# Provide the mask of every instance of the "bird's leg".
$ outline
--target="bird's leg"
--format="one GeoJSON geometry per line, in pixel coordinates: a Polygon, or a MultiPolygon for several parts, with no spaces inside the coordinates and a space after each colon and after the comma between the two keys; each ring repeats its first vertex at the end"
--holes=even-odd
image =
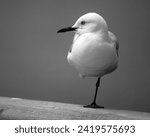
{"type": "Polygon", "coordinates": [[[99,77],[96,83],[96,87],[95,94],[93,102],[89,105],[83,107],[94,108],[105,108],[102,106],[100,106],[96,104],[96,100],[98,89],[100,85],[100,77],[99,77]]]}

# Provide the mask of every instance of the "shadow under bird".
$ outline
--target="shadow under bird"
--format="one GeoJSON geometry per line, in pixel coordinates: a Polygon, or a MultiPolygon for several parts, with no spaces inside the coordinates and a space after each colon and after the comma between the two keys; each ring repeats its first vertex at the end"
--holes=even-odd
{"type": "Polygon", "coordinates": [[[93,102],[89,105],[83,107],[96,108],[103,108],[105,107],[96,104],[96,99],[97,93],[100,83],[100,81],[101,77],[114,71],[118,66],[118,55],[119,45],[116,37],[113,33],[109,31],[106,22],[103,17],[96,13],[87,13],[79,18],[72,27],[69,27],[61,29],[56,33],[61,33],[70,31],[74,31],[75,33],[73,40],[73,42],[67,56],[67,59],[69,63],[70,64],[76,68],[79,73],[80,77],[97,77],[96,87],[95,94],[93,102]]]}

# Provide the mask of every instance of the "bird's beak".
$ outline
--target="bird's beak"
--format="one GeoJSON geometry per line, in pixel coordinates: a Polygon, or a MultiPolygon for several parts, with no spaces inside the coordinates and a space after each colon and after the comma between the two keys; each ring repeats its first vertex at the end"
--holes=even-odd
{"type": "Polygon", "coordinates": [[[78,28],[76,27],[65,27],[67,28],[63,28],[57,31],[57,33],[61,33],[70,31],[74,31],[78,28]]]}

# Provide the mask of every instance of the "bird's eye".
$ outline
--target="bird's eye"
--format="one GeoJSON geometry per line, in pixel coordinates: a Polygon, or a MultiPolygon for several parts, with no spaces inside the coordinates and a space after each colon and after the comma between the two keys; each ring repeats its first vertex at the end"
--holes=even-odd
{"type": "Polygon", "coordinates": [[[81,21],[81,25],[85,25],[85,21],[81,21]]]}

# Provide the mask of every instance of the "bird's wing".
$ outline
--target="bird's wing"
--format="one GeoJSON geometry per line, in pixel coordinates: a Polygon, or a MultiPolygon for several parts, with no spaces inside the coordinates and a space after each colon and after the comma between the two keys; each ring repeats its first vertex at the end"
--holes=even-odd
{"type": "Polygon", "coordinates": [[[116,44],[115,44],[117,56],[119,56],[119,52],[118,54],[119,50],[119,43],[120,42],[116,41],[116,44]]]}
{"type": "Polygon", "coordinates": [[[119,43],[116,37],[113,33],[109,31],[109,36],[111,39],[115,44],[114,44],[116,51],[117,56],[119,56],[119,52],[118,54],[119,50],[119,43]]]}

